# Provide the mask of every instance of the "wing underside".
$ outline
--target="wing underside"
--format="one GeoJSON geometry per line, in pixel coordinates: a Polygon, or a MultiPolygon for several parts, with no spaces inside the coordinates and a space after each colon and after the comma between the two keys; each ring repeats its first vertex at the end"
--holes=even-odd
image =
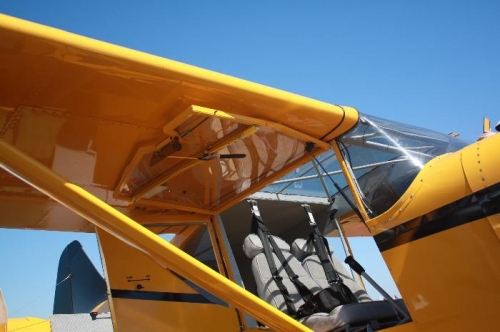
{"type": "MultiPolygon", "coordinates": [[[[60,175],[130,216],[139,218],[157,213],[193,214],[217,214],[308,160],[304,150],[305,142],[314,141],[317,153],[329,148],[328,142],[354,125],[359,115],[353,108],[332,105],[242,80],[28,22],[0,14],[0,138],[34,158],[60,175]]],[[[0,170],[0,227],[92,232],[94,228],[86,221],[6,172],[0,170]]]]}

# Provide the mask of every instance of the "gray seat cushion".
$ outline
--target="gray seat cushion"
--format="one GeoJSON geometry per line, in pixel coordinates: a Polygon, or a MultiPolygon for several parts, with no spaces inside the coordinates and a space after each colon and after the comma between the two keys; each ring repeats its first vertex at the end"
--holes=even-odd
{"type": "Polygon", "coordinates": [[[301,323],[307,326],[316,332],[322,332],[331,331],[337,328],[349,325],[359,325],[366,324],[372,321],[376,320],[380,322],[389,321],[393,322],[397,320],[397,314],[395,310],[388,301],[374,301],[370,302],[349,304],[336,307],[331,313],[317,313],[301,319],[301,323]]]}
{"type": "MultiPolygon", "coordinates": [[[[285,312],[286,308],[285,300],[273,278],[268,262],[263,251],[263,247],[259,237],[255,234],[251,234],[244,239],[244,252],[249,258],[253,257],[252,264],[252,271],[256,282],[258,295],[264,300],[281,310],[285,312]]],[[[319,292],[321,288],[308,274],[304,269],[301,264],[290,252],[290,246],[278,237],[274,237],[275,240],[282,252],[288,264],[297,276],[299,281],[309,288],[313,294],[319,292]]],[[[283,283],[288,291],[297,310],[304,302],[276,255],[273,253],[274,261],[280,275],[283,279],[283,283]]]]}
{"type": "MultiPolygon", "coordinates": [[[[243,250],[248,258],[252,259],[259,254],[264,252],[263,244],[257,234],[250,234],[244,239],[243,246],[243,250]]],[[[290,246],[285,241],[278,237],[274,236],[273,237],[279,248],[282,252],[290,252],[290,246]]],[[[282,264],[278,264],[278,266],[282,264]]]]}
{"type": "MultiPolygon", "coordinates": [[[[329,284],[319,258],[315,253],[314,247],[312,253],[307,253],[306,243],[306,239],[296,239],[292,244],[291,251],[294,256],[300,258],[303,267],[310,276],[323,288],[327,288],[329,284]]],[[[330,256],[332,262],[336,270],[346,286],[350,289],[357,298],[359,302],[367,302],[372,300],[365,290],[352,278],[350,274],[341,261],[334,256],[330,256]]]]}
{"type": "MultiPolygon", "coordinates": [[[[350,304],[337,307],[329,313],[317,313],[300,319],[301,323],[317,332],[330,331],[348,325],[367,323],[374,320],[385,320],[398,318],[396,312],[388,302],[384,301],[372,301],[363,303],[350,304]]],[[[263,251],[262,244],[258,236],[254,234],[250,234],[244,241],[244,251],[247,256],[252,259],[252,270],[257,286],[257,293],[261,298],[280,310],[286,313],[286,305],[284,298],[272,276],[268,262],[263,251]]],[[[321,290],[322,288],[306,271],[296,257],[291,254],[289,244],[278,238],[275,239],[287,262],[297,276],[299,280],[315,294],[321,290]]],[[[273,253],[273,259],[280,275],[283,279],[283,283],[287,289],[297,310],[304,302],[296,288],[288,276],[277,256],[273,253]]]]}

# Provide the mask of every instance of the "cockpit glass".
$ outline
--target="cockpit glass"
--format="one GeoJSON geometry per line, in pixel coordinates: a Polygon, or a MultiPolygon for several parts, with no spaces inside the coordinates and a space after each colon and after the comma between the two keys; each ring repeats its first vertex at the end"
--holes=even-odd
{"type": "Polygon", "coordinates": [[[277,195],[284,200],[286,196],[291,197],[295,196],[298,201],[298,196],[313,198],[323,198],[326,204],[327,200],[326,197],[335,193],[337,190],[333,184],[333,180],[341,187],[346,187],[346,182],[334,153],[330,150],[317,157],[320,165],[310,162],[296,169],[284,177],[260,191],[277,195]],[[323,184],[319,178],[318,173],[323,175],[323,184]]]}
{"type": "Polygon", "coordinates": [[[433,158],[442,154],[458,150],[467,145],[467,142],[455,137],[408,125],[361,114],[358,124],[350,131],[338,140],[339,145],[343,156],[355,181],[356,186],[370,217],[374,217],[384,212],[394,204],[406,190],[424,165],[433,158]]]}
{"type": "MultiPolygon", "coordinates": [[[[433,158],[442,154],[459,150],[470,143],[456,137],[424,129],[371,116],[360,114],[360,120],[356,126],[337,140],[344,160],[356,186],[357,192],[371,218],[378,216],[389,209],[401,196],[406,190],[424,165],[433,158]]],[[[270,195],[272,199],[284,200],[289,199],[293,200],[322,199],[326,203],[334,201],[334,208],[339,210],[339,214],[348,213],[351,209],[344,197],[353,201],[351,192],[341,170],[339,162],[333,151],[329,150],[316,158],[320,163],[310,162],[296,169],[260,192],[270,195]],[[342,196],[337,188],[342,188],[342,196]]]]}

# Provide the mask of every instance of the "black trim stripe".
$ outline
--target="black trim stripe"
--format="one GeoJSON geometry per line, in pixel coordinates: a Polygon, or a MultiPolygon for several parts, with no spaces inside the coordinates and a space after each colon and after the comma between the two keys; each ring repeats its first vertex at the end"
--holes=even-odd
{"type": "MultiPolygon", "coordinates": [[[[334,105],[342,109],[343,113],[342,112],[342,117],[339,123],[328,132],[319,139],[322,140],[327,137],[331,134],[338,128],[339,128],[344,121],[346,116],[346,112],[344,108],[343,107],[339,105],[334,105]]],[[[336,138],[334,138],[329,141],[331,141],[336,138]]]]}
{"type": "Polygon", "coordinates": [[[407,243],[462,225],[466,224],[485,217],[500,213],[500,182],[485,189],[446,205],[436,210],[392,228],[377,235],[374,238],[380,251],[382,252],[407,243]]]}
{"type": "Polygon", "coordinates": [[[206,291],[192,282],[183,277],[176,273],[170,270],[171,273],[180,280],[185,283],[189,286],[194,290],[196,291],[208,301],[208,303],[218,304],[224,306],[228,307],[228,304],[224,302],[210,293],[206,291]]]}
{"type": "Polygon", "coordinates": [[[203,296],[199,294],[181,293],[164,292],[142,291],[112,289],[111,294],[112,298],[127,299],[139,300],[158,301],[174,302],[195,303],[206,303],[211,304],[213,303],[203,296]]]}

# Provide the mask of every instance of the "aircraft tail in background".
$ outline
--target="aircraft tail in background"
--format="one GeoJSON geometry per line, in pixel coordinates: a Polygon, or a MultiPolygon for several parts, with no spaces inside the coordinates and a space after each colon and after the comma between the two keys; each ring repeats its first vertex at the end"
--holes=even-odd
{"type": "Polygon", "coordinates": [[[84,251],[81,245],[78,241],[73,241],[65,248],[60,257],[56,285],[53,312],[55,314],[66,314],[89,313],[99,304],[107,300],[106,291],[106,284],[103,278],[92,263],[84,251]]]}

